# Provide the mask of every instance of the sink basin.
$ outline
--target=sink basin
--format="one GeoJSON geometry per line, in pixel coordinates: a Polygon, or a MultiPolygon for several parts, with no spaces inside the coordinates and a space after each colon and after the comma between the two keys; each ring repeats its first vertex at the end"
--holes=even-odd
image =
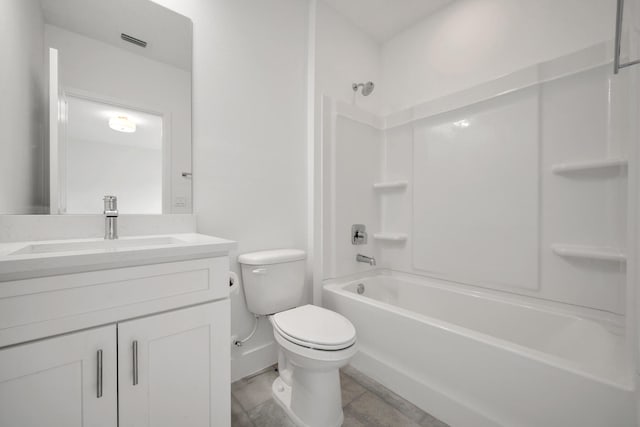
{"type": "Polygon", "coordinates": [[[39,254],[74,251],[113,250],[124,248],[146,247],[155,246],[176,244],[183,243],[182,241],[173,237],[151,237],[149,238],[138,238],[111,240],[97,240],[73,242],[30,244],[10,253],[9,255],[16,255],[39,254]]]}

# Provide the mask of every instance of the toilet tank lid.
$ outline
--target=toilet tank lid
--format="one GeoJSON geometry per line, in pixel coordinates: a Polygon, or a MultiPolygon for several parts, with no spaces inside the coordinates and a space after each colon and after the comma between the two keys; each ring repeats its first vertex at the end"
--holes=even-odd
{"type": "Polygon", "coordinates": [[[251,265],[263,265],[283,263],[304,260],[306,257],[306,252],[298,249],[278,249],[274,250],[270,250],[247,253],[243,254],[238,257],[238,261],[240,264],[251,265]]]}

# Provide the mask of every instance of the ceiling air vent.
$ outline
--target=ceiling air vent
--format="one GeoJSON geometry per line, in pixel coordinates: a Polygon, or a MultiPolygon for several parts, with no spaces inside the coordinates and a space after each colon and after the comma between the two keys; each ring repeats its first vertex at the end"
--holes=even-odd
{"type": "Polygon", "coordinates": [[[136,38],[124,33],[121,33],[121,39],[125,41],[136,45],[141,47],[146,48],[147,44],[148,43],[144,41],[136,38]]]}

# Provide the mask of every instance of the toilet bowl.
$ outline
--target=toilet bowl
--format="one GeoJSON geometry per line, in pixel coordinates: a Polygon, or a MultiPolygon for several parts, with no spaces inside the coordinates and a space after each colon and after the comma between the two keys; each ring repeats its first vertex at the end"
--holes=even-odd
{"type": "Polygon", "coordinates": [[[343,316],[330,310],[304,303],[306,294],[304,280],[306,255],[304,251],[292,249],[283,249],[243,254],[238,259],[242,267],[243,285],[248,308],[253,314],[269,316],[278,349],[278,365],[279,375],[272,385],[273,398],[285,411],[295,424],[302,427],[340,427],[343,421],[339,368],[345,366],[357,352],[356,331],[350,321],[343,316]]]}
{"type": "Polygon", "coordinates": [[[343,421],[339,368],[345,366],[357,352],[355,329],[347,319],[337,313],[312,305],[305,305],[269,317],[273,326],[275,339],[279,347],[279,375],[271,388],[276,401],[297,425],[307,427],[326,427],[341,426],[343,421]]]}

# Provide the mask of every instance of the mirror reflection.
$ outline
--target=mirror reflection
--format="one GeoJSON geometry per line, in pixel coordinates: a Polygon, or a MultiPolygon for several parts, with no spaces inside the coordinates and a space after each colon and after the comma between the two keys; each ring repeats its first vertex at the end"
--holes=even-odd
{"type": "Polygon", "coordinates": [[[4,0],[0,14],[6,18],[0,26],[0,44],[16,61],[3,64],[0,85],[3,94],[1,124],[4,129],[12,124],[12,131],[4,135],[0,150],[0,214],[25,214],[44,213],[93,214],[102,212],[104,194],[118,196],[120,213],[158,214],[191,212],[191,101],[192,25],[190,20],[147,0],[4,0]]]}
{"type": "Polygon", "coordinates": [[[162,116],[111,105],[103,102],[68,96],[66,100],[68,115],[66,157],[67,157],[65,195],[62,200],[66,201],[65,211],[75,213],[99,212],[103,205],[102,200],[94,196],[96,192],[100,194],[117,194],[118,198],[131,212],[153,214],[162,213],[162,116]]]}

